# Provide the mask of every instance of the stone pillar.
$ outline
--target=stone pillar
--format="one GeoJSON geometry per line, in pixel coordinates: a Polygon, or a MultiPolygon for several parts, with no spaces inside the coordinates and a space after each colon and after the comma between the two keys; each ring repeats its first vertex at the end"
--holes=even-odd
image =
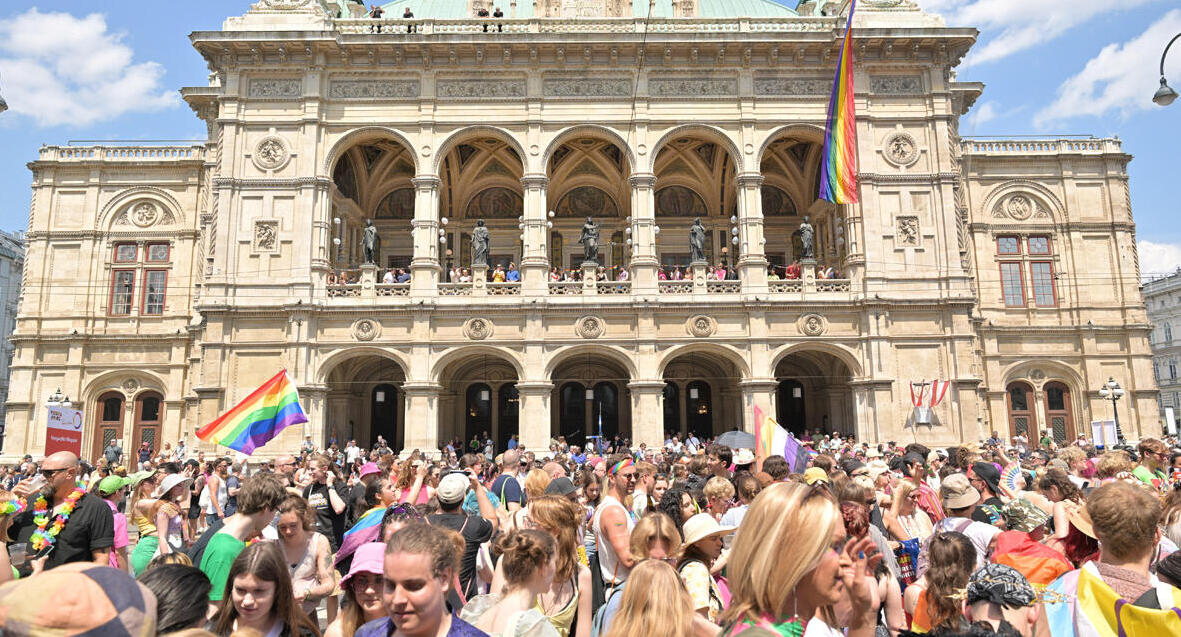
{"type": "Polygon", "coordinates": [[[441,386],[433,382],[406,382],[402,388],[405,395],[404,434],[405,444],[401,453],[404,458],[417,448],[432,458],[438,456],[439,408],[441,386]]]}
{"type": "Polygon", "coordinates": [[[472,281],[473,295],[486,295],[488,278],[487,273],[488,265],[472,265],[472,281]]]}
{"type": "Polygon", "coordinates": [[[799,261],[800,267],[800,278],[802,282],[804,292],[816,292],[816,260],[812,258],[804,258],[799,261]]]}
{"type": "Polygon", "coordinates": [[[597,276],[598,264],[595,262],[583,262],[581,267],[582,273],[582,295],[590,295],[597,294],[597,276]]]}
{"type": "Polygon", "coordinates": [[[554,386],[550,381],[518,381],[517,386],[520,401],[519,416],[520,444],[540,456],[547,454],[551,428],[550,401],[554,386]]]}
{"type": "Polygon", "coordinates": [[[360,266],[360,280],[362,297],[367,298],[376,298],[376,293],[375,288],[378,268],[375,264],[367,263],[360,266]]]}
{"type": "Polygon", "coordinates": [[[746,432],[755,433],[755,424],[754,409],[757,405],[765,416],[775,417],[774,404],[775,394],[778,388],[778,382],[773,378],[754,378],[738,382],[742,393],[741,421],[746,432]]]}
{"type": "Polygon", "coordinates": [[[633,294],[656,294],[658,289],[657,282],[657,273],[659,261],[656,251],[655,214],[654,190],[656,179],[655,175],[650,173],[639,173],[629,176],[629,182],[631,189],[631,212],[632,245],[630,262],[633,294]]]}
{"type": "Polygon", "coordinates": [[[544,174],[527,174],[520,180],[524,189],[523,206],[524,240],[520,268],[522,279],[522,293],[526,295],[543,295],[548,293],[548,275],[550,264],[548,249],[549,230],[547,223],[547,187],[548,179],[544,174]]]}
{"type": "Polygon", "coordinates": [[[420,176],[412,180],[416,193],[414,218],[412,222],[413,246],[413,257],[410,265],[411,273],[411,296],[436,296],[440,275],[440,244],[438,232],[440,225],[440,215],[438,189],[442,180],[435,176],[420,176]]]}
{"type": "Polygon", "coordinates": [[[632,444],[638,447],[642,442],[650,449],[660,449],[663,445],[663,412],[662,399],[665,382],[660,379],[630,381],[628,385],[632,399],[632,444]]]}
{"type": "Polygon", "coordinates": [[[703,295],[708,292],[707,277],[707,263],[703,261],[697,261],[690,264],[691,271],[692,291],[693,295],[703,295]]]}
{"type": "Polygon", "coordinates": [[[737,204],[739,236],[737,265],[744,292],[757,293],[767,292],[767,272],[768,262],[765,255],[764,220],[762,208],[761,189],[764,179],[763,175],[756,173],[741,173],[736,179],[738,190],[737,204]]]}

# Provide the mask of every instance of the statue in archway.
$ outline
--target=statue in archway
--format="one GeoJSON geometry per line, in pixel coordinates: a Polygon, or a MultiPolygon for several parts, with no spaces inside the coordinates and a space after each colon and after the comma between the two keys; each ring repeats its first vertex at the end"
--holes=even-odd
{"type": "Polygon", "coordinates": [[[366,225],[364,230],[363,237],[364,264],[376,264],[376,250],[378,239],[378,231],[373,225],[371,220],[367,219],[365,222],[366,225]]]}
{"type": "Polygon", "coordinates": [[[486,226],[484,220],[478,220],[476,226],[473,230],[471,237],[471,250],[472,255],[471,266],[474,268],[479,266],[488,267],[490,232],[486,226]]]}
{"type": "Polygon", "coordinates": [[[599,226],[593,222],[593,218],[588,216],[582,230],[578,243],[584,246],[584,263],[598,263],[599,230],[599,226]]]}
{"type": "Polygon", "coordinates": [[[805,216],[799,228],[801,247],[801,258],[806,259],[814,259],[814,230],[810,222],[810,216],[805,216]]]}
{"type": "Polygon", "coordinates": [[[706,262],[705,251],[705,244],[706,232],[700,218],[696,218],[689,231],[689,241],[690,263],[706,262]]]}

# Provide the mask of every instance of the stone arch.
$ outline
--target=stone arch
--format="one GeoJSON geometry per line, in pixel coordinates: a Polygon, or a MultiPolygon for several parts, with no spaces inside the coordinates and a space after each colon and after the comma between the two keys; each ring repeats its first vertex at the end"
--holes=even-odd
{"type": "Polygon", "coordinates": [[[620,348],[603,345],[579,345],[571,347],[564,348],[550,355],[545,364],[544,371],[544,378],[549,379],[560,365],[587,355],[603,357],[621,366],[628,374],[631,380],[638,378],[638,370],[632,358],[620,348]]]}
{"type": "Polygon", "coordinates": [[[444,373],[454,364],[467,358],[484,355],[506,362],[513,368],[519,378],[525,378],[523,363],[519,354],[509,349],[482,345],[470,345],[453,348],[441,356],[432,364],[428,379],[435,383],[441,383],[444,379],[444,373]]]}
{"type": "Polygon", "coordinates": [[[1013,382],[1026,382],[1040,392],[1046,383],[1056,381],[1061,382],[1066,385],[1081,399],[1088,391],[1080,374],[1069,366],[1056,361],[1046,360],[1026,360],[1011,365],[1002,372],[1002,388],[1013,382]],[[1040,370],[1042,374],[1041,378],[1034,378],[1034,370],[1040,370]]]}
{"type": "Polygon", "coordinates": [[[742,174],[748,169],[743,153],[738,145],[731,136],[719,127],[703,124],[685,124],[666,131],[649,150],[646,171],[651,172],[655,167],[656,158],[662,148],[670,141],[677,138],[694,136],[703,137],[718,144],[728,152],[735,165],[735,174],[742,174]]]}
{"type": "Polygon", "coordinates": [[[683,355],[697,353],[719,356],[734,366],[742,381],[751,377],[750,368],[742,353],[737,349],[727,345],[711,343],[692,343],[671,348],[662,355],[657,365],[657,376],[663,377],[670,362],[683,355]]]}
{"type": "MultiPolygon", "coordinates": [[[[1030,180],[1020,179],[1011,179],[993,188],[986,197],[983,206],[979,212],[986,218],[991,218],[994,208],[999,205],[1002,199],[1008,195],[1020,192],[1031,194],[1043,204],[1045,205],[1050,217],[1049,223],[1056,225],[1066,222],[1065,207],[1060,199],[1052,190],[1041,184],[1030,180]]],[[[1034,217],[1024,221],[1034,225],[1040,222],[1034,217]]],[[[1044,219],[1039,223],[1047,223],[1044,219]]]]}
{"type": "Polygon", "coordinates": [[[774,128],[769,131],[761,143],[755,157],[756,165],[761,166],[763,160],[768,149],[772,143],[783,137],[796,137],[814,143],[823,143],[825,128],[816,125],[803,123],[794,123],[774,128]]]}
{"type": "Polygon", "coordinates": [[[374,346],[357,346],[344,348],[331,353],[318,364],[314,382],[318,385],[327,385],[330,375],[342,364],[353,359],[368,356],[375,356],[393,361],[401,368],[404,375],[409,378],[410,363],[406,356],[400,351],[374,346]]]}
{"type": "Polygon", "coordinates": [[[807,343],[794,343],[783,346],[773,352],[768,374],[773,376],[776,369],[783,360],[790,355],[811,352],[824,353],[832,356],[844,364],[848,370],[851,377],[855,379],[862,376],[862,366],[856,353],[844,346],[835,343],[809,342],[807,343]]]}
{"type": "Polygon", "coordinates": [[[637,162],[634,150],[617,130],[604,126],[593,124],[580,124],[563,129],[554,136],[545,149],[541,156],[541,165],[543,169],[548,167],[554,152],[564,144],[580,137],[588,137],[600,139],[613,143],[623,151],[628,162],[628,173],[636,172],[637,162]]]}
{"type": "Polygon", "coordinates": [[[84,387],[81,400],[84,405],[106,392],[115,391],[122,392],[128,401],[134,400],[135,396],[144,391],[155,391],[166,397],[167,393],[167,383],[157,374],[150,371],[137,369],[133,371],[125,370],[116,370],[103,373],[89,380],[84,387]],[[121,385],[128,380],[136,380],[137,386],[134,390],[128,391],[121,385]]]}
{"type": "MultiPolygon", "coordinates": [[[[172,194],[160,188],[149,186],[139,186],[128,188],[119,192],[106,203],[96,217],[94,230],[102,232],[108,231],[115,220],[118,212],[128,204],[140,199],[151,200],[173,216],[173,221],[167,225],[177,226],[182,225],[185,219],[181,204],[172,194]]],[[[163,221],[160,225],[165,225],[163,221]]]]}
{"type": "Polygon", "coordinates": [[[406,134],[394,128],[377,126],[369,126],[351,130],[334,143],[326,155],[323,165],[323,175],[331,179],[336,163],[349,149],[363,142],[384,139],[391,139],[407,148],[414,164],[416,174],[421,171],[421,165],[418,159],[419,150],[409,139],[406,134]]]}
{"type": "Polygon", "coordinates": [[[434,152],[431,162],[431,175],[438,175],[444,159],[459,144],[473,137],[491,137],[504,142],[517,153],[521,160],[523,172],[527,174],[534,172],[542,172],[531,165],[529,157],[524,148],[513,134],[504,128],[488,125],[477,125],[461,128],[449,134],[434,152]]]}

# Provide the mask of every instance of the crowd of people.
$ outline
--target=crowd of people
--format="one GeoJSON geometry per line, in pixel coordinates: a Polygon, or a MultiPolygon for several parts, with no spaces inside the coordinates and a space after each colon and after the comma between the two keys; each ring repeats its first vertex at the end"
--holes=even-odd
{"type": "MultiPolygon", "coordinates": [[[[769,266],[767,275],[769,280],[797,280],[801,278],[802,274],[801,266],[798,260],[788,265],[784,266],[773,265],[769,266]]],[[[815,275],[817,279],[838,279],[842,278],[841,273],[831,266],[817,265],[815,271],[815,275]]]]}
{"type": "Polygon", "coordinates": [[[4,635],[56,634],[382,637],[386,636],[607,637],[643,636],[810,637],[913,635],[1173,635],[1181,633],[1181,453],[1176,440],[1143,439],[1133,446],[1099,449],[1083,438],[1060,447],[1048,436],[1005,444],[996,438],[944,448],[865,443],[816,431],[794,458],[766,457],[701,438],[669,436],[662,448],[631,447],[625,439],[610,440],[596,452],[553,439],[548,449],[524,450],[514,438],[501,454],[486,437],[450,441],[440,450],[396,452],[385,439],[364,450],[353,441],[320,450],[308,437],[296,453],[263,459],[190,450],[183,443],[126,457],[116,444],[91,465],[64,451],[0,472],[0,528],[9,550],[0,553],[0,626],[4,635]]]}

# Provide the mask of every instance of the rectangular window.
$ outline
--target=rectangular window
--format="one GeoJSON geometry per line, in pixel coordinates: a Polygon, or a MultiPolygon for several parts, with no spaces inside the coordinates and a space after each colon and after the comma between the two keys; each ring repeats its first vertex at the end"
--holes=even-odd
{"type": "Polygon", "coordinates": [[[1175,362],[1170,362],[1169,366],[1170,374],[1170,379],[1175,380],[1177,375],[1176,366],[1175,362]]]}
{"type": "Polygon", "coordinates": [[[145,274],[143,309],[143,315],[162,315],[164,310],[167,274],[166,270],[147,270],[145,274]]]}
{"type": "Polygon", "coordinates": [[[131,270],[114,270],[113,275],[109,314],[117,316],[130,314],[134,292],[135,271],[131,270]]]}
{"type": "Polygon", "coordinates": [[[1030,236],[1027,241],[1028,245],[1028,253],[1032,255],[1051,255],[1048,237],[1044,236],[1030,236]]]}
{"type": "Polygon", "coordinates": [[[1001,279],[1004,302],[1007,307],[1023,307],[1025,304],[1023,280],[1021,263],[1017,262],[1005,262],[1000,264],[1001,272],[1001,279]]]}
{"type": "Polygon", "coordinates": [[[997,238],[998,250],[998,254],[1005,255],[1017,255],[1021,253],[1019,239],[1014,236],[1006,236],[997,238]]]}
{"type": "Polygon", "coordinates": [[[147,261],[152,262],[167,262],[169,259],[169,245],[164,243],[158,243],[156,244],[149,244],[147,247],[147,261]]]}
{"type": "Polygon", "coordinates": [[[137,259],[137,244],[124,243],[115,245],[115,262],[122,263],[135,262],[137,259]]]}
{"type": "Polygon", "coordinates": [[[1052,264],[1048,262],[1034,262],[1030,263],[1031,284],[1033,289],[1035,304],[1040,307],[1050,307],[1056,305],[1056,292],[1052,264]]]}

